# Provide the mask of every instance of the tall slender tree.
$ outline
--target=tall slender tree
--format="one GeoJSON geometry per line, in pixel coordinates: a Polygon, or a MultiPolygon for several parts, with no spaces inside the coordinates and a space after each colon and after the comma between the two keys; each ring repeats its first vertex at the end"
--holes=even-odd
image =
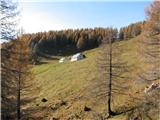
{"type": "Polygon", "coordinates": [[[3,43],[1,49],[2,55],[1,59],[2,77],[1,83],[2,91],[2,96],[1,94],[2,102],[1,100],[2,106],[2,111],[1,118],[5,120],[13,119],[17,119],[19,120],[21,118],[21,114],[20,110],[21,106],[21,91],[22,81],[29,77],[30,71],[29,66],[30,68],[29,61],[29,56],[30,52],[29,51],[28,44],[24,39],[20,39],[20,37],[17,37],[19,33],[18,28],[17,30],[18,22],[18,15],[19,13],[17,7],[17,3],[15,3],[11,0],[1,0],[1,6],[0,4],[1,13],[0,11],[1,16],[0,20],[1,24],[1,37],[0,35],[1,40],[5,40],[10,42],[6,43],[3,43]],[[17,115],[14,114],[17,113],[17,115]]]}
{"type": "Polygon", "coordinates": [[[24,85],[25,80],[31,79],[32,76],[29,56],[30,56],[30,50],[28,46],[28,42],[23,39],[19,39],[21,38],[19,36],[16,41],[15,39],[13,42],[7,43],[7,47],[3,46],[4,49],[2,49],[3,54],[2,58],[8,58],[6,59],[2,59],[2,89],[5,89],[3,90],[2,91],[2,106],[4,106],[2,109],[4,112],[4,120],[7,119],[13,119],[18,118],[16,119],[20,120],[21,116],[21,91],[24,85]],[[12,108],[12,112],[15,113],[15,109],[17,111],[17,115],[15,115],[11,116],[12,113],[8,113],[8,111],[7,111],[9,107],[12,108]],[[13,99],[14,97],[14,104],[13,103],[10,103],[10,99],[13,99]],[[9,102],[5,102],[6,98],[8,101],[9,102]],[[6,113],[8,117],[5,117],[5,115],[6,113]],[[11,104],[13,104],[13,105],[9,106],[7,106],[11,104]],[[6,53],[5,50],[5,49],[7,49],[6,53]],[[3,105],[3,103],[6,103],[6,104],[3,105]],[[5,56],[7,57],[4,57],[5,56]],[[4,99],[4,102],[3,101],[4,99]],[[16,116],[18,117],[15,117],[16,116]]]}
{"type": "MultiPolygon", "coordinates": [[[[1,118],[5,120],[9,119],[13,119],[15,118],[14,111],[16,102],[15,101],[16,97],[15,92],[16,94],[15,89],[16,89],[15,82],[13,79],[13,73],[10,66],[8,66],[14,64],[9,60],[11,55],[10,52],[11,49],[13,45],[11,41],[10,43],[2,44],[1,49],[1,91],[1,104],[2,110],[1,108],[2,113],[1,114],[1,118]]],[[[17,29],[17,20],[18,14],[17,3],[12,2],[12,0],[1,0],[0,5],[0,20],[1,26],[0,33],[1,31],[0,38],[1,42],[6,41],[14,40],[16,37],[18,33],[17,29]]]]}
{"type": "Polygon", "coordinates": [[[99,81],[97,81],[99,85],[97,88],[99,89],[98,91],[98,95],[101,96],[107,96],[107,108],[108,116],[114,115],[117,114],[113,111],[112,106],[113,96],[116,94],[126,94],[122,92],[125,90],[123,89],[127,89],[127,85],[125,85],[125,81],[127,77],[125,74],[125,73],[129,71],[126,62],[123,62],[125,61],[121,59],[121,55],[123,52],[124,51],[120,48],[123,46],[117,45],[113,45],[114,37],[115,39],[113,32],[114,34],[114,32],[112,28],[109,28],[105,38],[103,41],[103,45],[101,47],[100,57],[98,59],[98,68],[100,76],[100,77],[99,81]]]}

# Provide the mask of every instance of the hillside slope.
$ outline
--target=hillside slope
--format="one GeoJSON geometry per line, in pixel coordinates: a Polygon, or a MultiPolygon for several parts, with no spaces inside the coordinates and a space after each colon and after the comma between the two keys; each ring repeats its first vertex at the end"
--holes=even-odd
{"type": "MultiPolygon", "coordinates": [[[[40,120],[50,120],[51,118],[55,120],[73,120],[71,119],[78,120],[76,119],[85,120],[100,120],[106,113],[106,99],[98,99],[92,92],[94,81],[98,79],[98,73],[96,69],[96,64],[97,58],[99,54],[99,48],[85,51],[86,58],[82,60],[76,62],[72,62],[68,61],[65,63],[61,64],[56,60],[45,60],[43,64],[34,66],[33,71],[35,75],[35,80],[27,81],[29,92],[23,92],[23,98],[28,98],[28,104],[23,106],[24,116],[29,116],[32,118],[40,120]]],[[[140,40],[142,37],[141,35],[137,37],[130,40],[117,42],[113,44],[115,45],[120,44],[126,52],[123,53],[122,56],[128,63],[131,68],[130,74],[130,78],[125,82],[131,87],[127,90],[126,88],[127,96],[121,95],[116,95],[114,105],[114,110],[121,110],[127,107],[134,106],[134,103],[130,97],[131,95],[138,96],[142,96],[145,85],[137,83],[136,78],[137,80],[137,73],[140,73],[141,68],[148,69],[147,65],[141,58],[140,47],[140,40]]],[[[122,114],[115,117],[111,118],[111,120],[122,120],[126,119],[126,114],[122,114]]]]}

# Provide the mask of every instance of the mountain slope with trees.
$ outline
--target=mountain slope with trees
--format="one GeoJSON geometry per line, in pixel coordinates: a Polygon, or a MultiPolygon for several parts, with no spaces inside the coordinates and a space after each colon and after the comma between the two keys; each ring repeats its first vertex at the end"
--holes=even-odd
{"type": "MultiPolygon", "coordinates": [[[[101,46],[100,45],[107,34],[110,28],[97,28],[91,29],[87,28],[89,29],[77,29],[75,30],[71,29],[59,31],[57,31],[41,32],[33,34],[24,34],[22,37],[22,39],[28,39],[26,40],[30,41],[30,47],[34,53],[40,56],[43,56],[43,54],[56,55],[63,55],[72,54],[78,52],[95,48],[99,46],[101,46]]],[[[115,40],[124,40],[135,37],[141,33],[142,32],[145,25],[145,22],[136,22],[138,23],[134,23],[126,27],[121,28],[119,33],[118,30],[115,28],[113,28],[112,27],[115,40]]]]}
{"type": "Polygon", "coordinates": [[[120,29],[119,34],[115,28],[101,28],[76,30],[54,31],[32,34],[24,34],[20,36],[15,40],[13,36],[7,32],[4,37],[8,37],[12,36],[12,41],[2,44],[1,49],[3,53],[1,67],[2,65],[2,119],[21,119],[26,120],[31,119],[46,120],[50,119],[55,120],[73,120],[71,119],[98,120],[106,119],[115,120],[133,119],[146,120],[159,120],[159,99],[158,101],[160,91],[159,86],[155,87],[154,85],[160,85],[160,33],[160,2],[156,0],[149,6],[146,13],[148,18],[145,22],[139,22],[120,29]],[[64,56],[70,59],[72,54],[78,52],[83,52],[87,58],[74,62],[70,62],[69,60],[62,64],[58,63],[58,59],[52,59],[55,57],[64,56]],[[37,62],[39,57],[41,57],[39,64],[31,64],[32,61],[37,62]],[[152,88],[151,91],[147,92],[146,89],[152,88]]]}
{"type": "MultiPolygon", "coordinates": [[[[100,88],[99,84],[97,84],[98,79],[97,60],[98,55],[99,57],[100,48],[96,48],[85,52],[86,58],[77,62],[72,63],[69,61],[63,64],[59,64],[57,60],[44,60],[45,64],[37,65],[33,68],[34,74],[35,72],[36,77],[34,81],[32,80],[34,87],[38,89],[38,92],[30,91],[27,96],[32,96],[34,93],[36,99],[31,102],[27,106],[22,109],[29,112],[32,117],[40,119],[48,119],[52,118],[67,119],[101,119],[102,116],[107,116],[107,101],[106,103],[107,96],[102,96],[104,97],[99,96],[99,92],[95,92],[96,88],[100,88]],[[37,112],[32,113],[31,109],[35,108],[37,112]],[[85,112],[85,107],[92,109],[85,112]],[[48,101],[42,102],[43,97],[48,101]]],[[[126,41],[117,42],[112,45],[116,47],[120,45],[128,52],[126,52],[120,55],[126,61],[128,61],[128,65],[131,66],[130,72],[126,74],[129,78],[125,80],[125,85],[129,86],[129,89],[123,89],[124,94],[117,94],[114,97],[114,103],[112,103],[113,107],[112,107],[115,112],[121,112],[125,110],[129,110],[141,102],[137,98],[141,99],[143,96],[145,87],[150,84],[144,83],[139,80],[137,82],[137,74],[145,70],[147,70],[151,67],[141,59],[141,55],[139,47],[141,45],[141,41],[143,37],[143,34],[133,39],[126,41]]],[[[124,114],[118,115],[115,119],[121,120],[126,118],[128,113],[124,114]]],[[[114,117],[112,119],[114,120],[114,117]]]]}

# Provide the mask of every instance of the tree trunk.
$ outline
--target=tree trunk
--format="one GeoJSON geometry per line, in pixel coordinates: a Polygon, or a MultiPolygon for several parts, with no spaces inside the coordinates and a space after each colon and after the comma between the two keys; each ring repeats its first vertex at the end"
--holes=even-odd
{"type": "Polygon", "coordinates": [[[20,73],[18,77],[17,90],[17,119],[20,120],[21,117],[20,112],[20,73]]]}
{"type": "Polygon", "coordinates": [[[112,89],[112,42],[110,37],[109,39],[109,80],[108,89],[109,87],[108,96],[108,112],[109,116],[113,114],[112,110],[111,109],[111,103],[112,89]]]}

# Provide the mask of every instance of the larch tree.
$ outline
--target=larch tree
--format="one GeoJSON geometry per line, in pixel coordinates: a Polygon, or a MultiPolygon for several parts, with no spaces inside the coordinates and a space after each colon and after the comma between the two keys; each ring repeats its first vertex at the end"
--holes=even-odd
{"type": "Polygon", "coordinates": [[[1,0],[1,6],[0,4],[1,13],[0,11],[1,18],[0,16],[1,28],[1,34],[0,39],[2,40],[9,41],[6,43],[2,43],[1,50],[1,79],[1,101],[2,109],[1,118],[4,120],[20,119],[21,117],[20,109],[21,105],[20,100],[21,102],[21,91],[22,81],[26,80],[26,78],[29,78],[30,74],[30,70],[29,59],[28,59],[30,55],[28,44],[24,39],[20,39],[20,37],[16,37],[19,35],[18,24],[18,18],[19,12],[17,8],[17,3],[12,2],[12,0],[1,0]]]}
{"type": "MultiPolygon", "coordinates": [[[[10,43],[3,43],[1,46],[1,109],[1,118],[5,120],[6,119],[13,119],[15,106],[15,91],[16,87],[14,85],[15,81],[13,80],[12,79],[12,73],[9,69],[11,68],[6,66],[12,63],[9,62],[10,53],[9,53],[12,46],[12,42],[8,42],[10,43]]],[[[14,40],[16,37],[18,33],[17,29],[17,18],[18,14],[17,3],[12,2],[12,0],[1,0],[0,4],[0,21],[1,25],[0,34],[0,38],[1,42],[6,41],[14,40]]]]}
{"type": "Polygon", "coordinates": [[[116,114],[117,113],[113,111],[112,106],[114,100],[113,96],[116,94],[121,94],[125,95],[125,94],[124,90],[128,88],[126,84],[125,85],[125,80],[129,78],[124,74],[129,71],[129,67],[127,67],[127,62],[121,59],[121,54],[123,53],[122,46],[117,44],[116,46],[114,45],[113,44],[114,39],[116,38],[114,34],[114,30],[111,28],[109,28],[105,38],[103,40],[100,53],[99,52],[99,57],[97,61],[98,70],[99,74],[99,79],[97,82],[97,86],[95,90],[97,89],[97,95],[101,97],[107,96],[107,109],[108,115],[109,117],[116,114]]]}
{"type": "Polygon", "coordinates": [[[2,51],[3,55],[2,56],[2,107],[3,114],[2,118],[5,120],[6,119],[15,119],[17,118],[19,120],[21,119],[21,91],[25,86],[25,80],[31,79],[32,77],[30,61],[30,50],[28,46],[28,42],[23,39],[19,39],[21,38],[19,36],[17,39],[8,43],[5,43],[8,45],[3,46],[2,51]],[[10,101],[13,99],[14,99],[14,103],[10,101]],[[7,51],[4,50],[7,49],[7,51]],[[9,111],[10,109],[11,111],[11,112],[9,111]],[[16,113],[17,115],[14,114],[16,113]]]}
{"type": "Polygon", "coordinates": [[[11,68],[14,69],[14,75],[17,85],[16,83],[17,93],[17,116],[18,120],[22,119],[21,118],[21,91],[25,85],[24,86],[25,80],[31,79],[32,75],[31,71],[31,67],[29,59],[30,54],[30,50],[28,46],[28,44],[25,40],[21,40],[20,38],[16,41],[15,45],[15,49],[14,47],[13,50],[15,53],[14,57],[12,58],[11,56],[11,61],[15,62],[14,63],[14,66],[11,68]]]}
{"type": "Polygon", "coordinates": [[[146,29],[149,30],[151,31],[149,32],[153,32],[159,34],[160,32],[160,1],[158,0],[154,0],[154,2],[146,9],[147,21],[147,25],[146,29]]]}

